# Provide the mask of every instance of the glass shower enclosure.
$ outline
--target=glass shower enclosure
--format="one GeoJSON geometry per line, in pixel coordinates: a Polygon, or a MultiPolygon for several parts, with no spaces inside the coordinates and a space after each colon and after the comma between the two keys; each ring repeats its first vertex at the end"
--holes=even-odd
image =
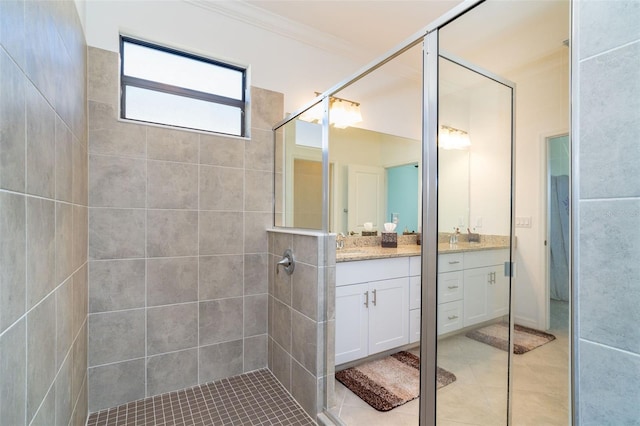
{"type": "MultiPolygon", "coordinates": [[[[348,79],[327,90],[297,112],[274,126],[275,152],[275,200],[274,223],[275,227],[313,229],[326,233],[347,234],[355,226],[348,222],[349,191],[340,181],[353,164],[339,158],[339,150],[358,137],[355,129],[347,136],[331,124],[330,102],[336,97],[352,98],[362,103],[365,118],[365,105],[391,103],[398,92],[388,85],[388,70],[409,65],[415,70],[412,88],[403,87],[416,101],[405,106],[408,115],[417,112],[409,125],[418,129],[418,135],[384,133],[384,123],[403,109],[387,110],[378,116],[378,128],[368,129],[364,123],[357,127],[380,134],[397,144],[390,152],[408,152],[411,140],[419,142],[419,156],[415,159],[406,158],[382,164],[382,168],[415,163],[419,171],[418,218],[415,228],[422,230],[421,305],[419,347],[421,376],[419,414],[415,424],[429,425],[450,421],[492,425],[509,424],[510,367],[512,358],[511,274],[513,269],[513,123],[514,85],[447,51],[449,40],[447,24],[471,7],[465,3],[348,79]],[[488,325],[498,326],[507,350],[496,349],[465,337],[469,333],[488,325]],[[458,377],[456,386],[439,389],[438,378],[439,367],[449,371],[458,377]],[[389,86],[389,91],[376,89],[389,86]]],[[[335,399],[335,278],[327,275],[325,299],[327,316],[320,344],[324,356],[320,363],[324,380],[318,395],[318,414],[324,422],[342,424],[335,399]]],[[[322,255],[326,265],[335,265],[335,253],[328,248],[322,255]]],[[[383,206],[374,221],[389,221],[391,212],[383,206]]],[[[457,42],[451,34],[451,47],[457,42]]]]}

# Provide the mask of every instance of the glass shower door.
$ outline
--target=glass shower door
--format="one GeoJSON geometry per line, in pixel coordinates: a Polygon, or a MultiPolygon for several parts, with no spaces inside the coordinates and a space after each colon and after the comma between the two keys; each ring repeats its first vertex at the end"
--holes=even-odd
{"type": "MultiPolygon", "coordinates": [[[[446,56],[441,51],[438,62],[438,173],[437,348],[437,366],[436,417],[439,424],[459,423],[478,425],[504,425],[508,424],[510,347],[510,295],[511,279],[507,274],[512,252],[512,128],[514,88],[510,83],[459,59],[446,56]]],[[[446,39],[442,30],[440,44],[446,39]]]]}

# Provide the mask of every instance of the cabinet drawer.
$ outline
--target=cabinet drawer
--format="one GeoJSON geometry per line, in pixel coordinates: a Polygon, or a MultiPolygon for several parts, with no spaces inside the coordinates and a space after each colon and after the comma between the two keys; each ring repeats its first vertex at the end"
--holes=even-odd
{"type": "Polygon", "coordinates": [[[454,272],[442,273],[438,274],[438,304],[450,302],[463,299],[464,291],[464,275],[463,271],[456,271],[454,272]]]}
{"type": "Polygon", "coordinates": [[[453,253],[451,254],[444,254],[438,255],[438,273],[447,272],[462,270],[464,266],[464,258],[462,253],[453,253]]]}
{"type": "Polygon", "coordinates": [[[409,309],[417,309],[421,307],[421,276],[413,276],[409,277],[410,281],[410,298],[409,309]]]}
{"type": "Polygon", "coordinates": [[[421,310],[419,309],[414,309],[409,312],[409,343],[414,343],[420,340],[421,314],[420,316],[421,310]]]}
{"type": "Polygon", "coordinates": [[[463,320],[463,300],[451,302],[438,305],[438,334],[445,334],[462,328],[463,320]]]}
{"type": "Polygon", "coordinates": [[[464,263],[465,269],[467,269],[497,265],[502,265],[509,260],[509,249],[500,249],[498,250],[484,250],[464,253],[464,263]]]}
{"type": "Polygon", "coordinates": [[[336,267],[336,286],[375,281],[404,277],[408,276],[409,268],[409,257],[400,257],[396,258],[378,259],[337,263],[336,267]]]}
{"type": "Polygon", "coordinates": [[[421,256],[413,256],[409,258],[410,265],[409,268],[409,274],[410,276],[414,276],[421,275],[421,256]]]}

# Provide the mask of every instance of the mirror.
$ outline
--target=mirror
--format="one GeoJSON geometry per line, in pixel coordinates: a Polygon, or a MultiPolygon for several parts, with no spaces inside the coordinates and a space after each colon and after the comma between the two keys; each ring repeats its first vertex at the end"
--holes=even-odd
{"type": "Polygon", "coordinates": [[[275,182],[275,225],[280,226],[313,229],[322,229],[322,144],[321,129],[319,125],[314,125],[299,119],[294,119],[283,126],[276,134],[276,144],[275,151],[276,159],[275,182]]]}
{"type": "MultiPolygon", "coordinates": [[[[421,184],[421,141],[414,139],[353,127],[343,129],[331,127],[331,148],[329,154],[331,182],[330,187],[330,232],[343,232],[346,236],[351,232],[362,233],[365,222],[373,222],[373,230],[381,231],[383,223],[397,220],[397,232],[417,232],[420,214],[421,184]]],[[[294,185],[290,206],[291,227],[321,229],[321,217],[313,212],[318,212],[321,205],[321,125],[301,120],[296,120],[288,125],[286,141],[288,163],[295,178],[287,181],[294,185]],[[316,171],[315,174],[305,173],[298,175],[296,170],[316,171]]],[[[446,197],[439,223],[439,232],[450,232],[457,227],[464,233],[469,223],[469,150],[441,149],[439,160],[445,173],[441,174],[439,181],[441,192],[446,197]]],[[[456,123],[455,119],[442,120],[452,125],[456,123]]]]}
{"type": "Polygon", "coordinates": [[[329,160],[333,167],[333,177],[331,189],[333,203],[330,209],[330,231],[347,233],[351,232],[362,233],[365,222],[373,222],[373,230],[382,232],[384,222],[392,222],[392,213],[396,213],[397,223],[397,232],[402,233],[405,229],[416,232],[418,228],[420,189],[419,167],[422,141],[353,127],[344,129],[331,128],[329,160]],[[401,186],[396,182],[414,178],[410,186],[401,186]],[[402,191],[400,196],[396,197],[399,187],[402,191]],[[408,201],[408,206],[400,201],[408,201]],[[410,173],[404,173],[408,168],[410,173]]]}

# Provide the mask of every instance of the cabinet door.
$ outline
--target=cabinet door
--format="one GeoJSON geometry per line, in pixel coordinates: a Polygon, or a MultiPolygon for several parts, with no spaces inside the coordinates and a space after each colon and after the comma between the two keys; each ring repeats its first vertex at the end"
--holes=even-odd
{"type": "Polygon", "coordinates": [[[410,280],[406,277],[397,279],[373,282],[369,284],[370,299],[369,310],[369,355],[409,343],[409,328],[408,324],[409,310],[408,304],[409,300],[408,290],[410,280]]]}
{"type": "Polygon", "coordinates": [[[490,284],[488,293],[489,301],[489,308],[490,318],[494,318],[508,314],[509,310],[509,279],[504,274],[504,267],[498,266],[492,267],[493,279],[490,284]]]}
{"type": "MultiPolygon", "coordinates": [[[[360,358],[366,357],[368,353],[368,310],[365,305],[366,297],[365,293],[368,293],[368,283],[336,287],[336,317],[335,346],[336,350],[335,363],[337,365],[360,358]]],[[[371,295],[369,292],[369,306],[371,306],[371,295]]]]}
{"type": "Polygon", "coordinates": [[[490,299],[489,294],[489,283],[495,268],[489,267],[470,269],[464,271],[464,319],[463,324],[465,327],[485,321],[491,318],[488,303],[490,299]]]}

